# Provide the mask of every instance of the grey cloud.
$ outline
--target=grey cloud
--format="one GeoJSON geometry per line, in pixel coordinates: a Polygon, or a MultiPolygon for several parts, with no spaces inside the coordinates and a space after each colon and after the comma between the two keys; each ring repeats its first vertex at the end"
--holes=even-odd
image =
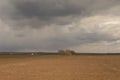
{"type": "Polygon", "coordinates": [[[37,28],[41,27],[40,28],[44,26],[44,25],[57,24],[59,25],[64,24],[64,25],[69,23],[73,21],[74,21],[74,17],[78,16],[78,15],[82,14],[83,9],[84,10],[82,7],[78,7],[78,5],[75,5],[70,2],[72,1],[54,0],[34,0],[36,1],[28,0],[23,0],[25,1],[21,0],[21,1],[16,0],[12,0],[11,3],[15,9],[14,8],[14,13],[11,15],[9,15],[9,19],[11,20],[8,20],[8,24],[12,25],[10,26],[15,26],[15,27],[17,26],[23,28],[21,27],[26,27],[26,25],[27,25],[32,28],[37,28]],[[65,18],[67,19],[65,22],[65,18]]]}
{"type": "MultiPolygon", "coordinates": [[[[105,32],[102,32],[102,30],[98,30],[99,25],[96,25],[101,21],[102,21],[101,17],[96,18],[95,17],[91,23],[90,20],[92,20],[86,17],[90,17],[89,16],[93,19],[94,15],[107,15],[105,11],[111,9],[110,12],[111,14],[116,15],[112,13],[112,8],[115,6],[119,6],[120,1],[118,0],[5,0],[2,2],[1,0],[0,7],[0,20],[3,22],[0,22],[0,28],[1,28],[0,32],[3,34],[0,34],[0,50],[7,50],[12,51],[12,50],[16,51],[28,49],[27,50],[37,49],[50,50],[56,50],[62,48],[68,48],[74,46],[81,45],[85,45],[91,43],[98,43],[106,41],[107,42],[115,42],[119,40],[120,40],[118,36],[112,36],[115,34],[111,33],[108,33],[110,29],[110,31],[115,33],[113,29],[114,29],[112,25],[112,29],[108,28],[110,25],[109,26],[105,25],[103,29],[105,29],[105,32]],[[68,26],[73,26],[69,28],[71,29],[71,30],[67,32],[66,28],[68,28],[68,26]],[[89,26],[94,26],[94,29],[90,31],[88,30],[93,29],[89,26]],[[81,21],[85,19],[83,18],[87,18],[86,19],[82,24],[81,21]],[[82,29],[82,27],[87,28],[86,30],[82,29]],[[4,26],[4,30],[2,30],[2,26],[4,26]],[[101,19],[100,21],[97,19],[101,19]],[[1,24],[1,23],[5,23],[3,24],[1,24]]],[[[119,31],[117,31],[117,34],[119,34],[119,31]]],[[[119,11],[119,8],[116,10],[119,11]]],[[[104,18],[106,18],[107,17],[102,17],[104,18]]]]}
{"type": "Polygon", "coordinates": [[[71,0],[33,0],[35,1],[31,0],[23,0],[19,1],[17,0],[13,0],[13,4],[16,9],[16,12],[14,16],[19,18],[21,16],[24,18],[31,18],[36,17],[40,19],[46,20],[56,17],[62,17],[74,15],[80,15],[82,14],[83,15],[85,14],[90,15],[85,12],[89,12],[87,13],[93,12],[103,10],[107,8],[107,9],[115,5],[118,5],[120,1],[116,0],[73,0],[75,1],[71,0]],[[89,11],[90,10],[92,11],[89,11]]]}
{"type": "Polygon", "coordinates": [[[66,36],[60,36],[62,37],[58,36],[60,37],[56,37],[51,40],[50,41],[51,45],[47,47],[51,47],[51,48],[56,50],[62,48],[62,49],[69,48],[69,47],[83,45],[91,43],[91,44],[94,43],[98,43],[106,41],[107,42],[114,42],[120,40],[120,38],[114,36],[108,35],[110,34],[98,33],[85,33],[81,35],[80,34],[75,36],[69,36],[69,37],[65,35],[66,36]]]}
{"type": "Polygon", "coordinates": [[[23,28],[27,26],[29,26],[31,28],[40,28],[46,25],[56,24],[61,25],[61,24],[65,25],[75,21],[75,18],[79,18],[78,17],[82,19],[82,17],[87,16],[94,15],[103,10],[103,11],[115,5],[118,5],[120,1],[116,0],[33,0],[8,0],[8,2],[9,6],[7,5],[3,7],[2,12],[8,12],[2,15],[6,16],[4,19],[4,21],[11,26],[13,26],[23,28]],[[9,7],[11,7],[9,11],[8,8],[9,7]],[[66,21],[65,19],[66,17],[66,21]],[[10,14],[7,14],[8,13],[10,14]]]}
{"type": "Polygon", "coordinates": [[[68,36],[66,35],[62,36],[64,35],[55,36],[41,40],[38,39],[42,38],[38,36],[37,39],[33,37],[28,37],[30,38],[24,37],[24,38],[20,36],[20,37],[13,39],[11,40],[13,41],[5,40],[4,39],[3,43],[0,43],[1,47],[0,45],[0,50],[16,51],[25,50],[30,50],[34,49],[38,50],[43,49],[47,49],[49,51],[53,51],[51,50],[55,51],[59,49],[69,49],[69,47],[77,46],[81,45],[85,45],[91,43],[91,44],[94,43],[99,43],[104,41],[108,42],[112,43],[110,42],[116,42],[114,41],[120,40],[120,39],[114,36],[108,35],[109,34],[97,33],[82,33],[84,34],[73,36],[75,35],[68,36]]]}
{"type": "Polygon", "coordinates": [[[35,17],[45,20],[51,18],[51,17],[55,17],[62,16],[62,17],[72,15],[81,14],[82,8],[75,6],[77,5],[68,4],[70,3],[65,3],[61,1],[51,0],[44,0],[46,1],[42,0],[38,1],[39,0],[32,1],[26,0],[28,1],[18,1],[14,3],[14,5],[17,10],[16,16],[17,15],[18,15],[22,16],[26,18],[30,18],[35,17]]]}

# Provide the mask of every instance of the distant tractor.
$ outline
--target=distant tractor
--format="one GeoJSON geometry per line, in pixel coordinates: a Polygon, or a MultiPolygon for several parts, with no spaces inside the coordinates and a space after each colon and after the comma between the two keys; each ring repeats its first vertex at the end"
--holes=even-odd
{"type": "Polygon", "coordinates": [[[60,55],[67,55],[71,56],[71,55],[75,54],[75,52],[71,50],[59,50],[58,53],[60,55]]]}

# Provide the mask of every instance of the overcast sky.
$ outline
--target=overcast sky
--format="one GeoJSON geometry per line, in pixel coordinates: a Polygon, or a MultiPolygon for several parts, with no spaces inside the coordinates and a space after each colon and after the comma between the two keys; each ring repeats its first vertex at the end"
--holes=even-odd
{"type": "Polygon", "coordinates": [[[71,49],[80,52],[120,52],[120,0],[1,0],[0,3],[0,51],[56,51],[59,49],[71,49]]]}

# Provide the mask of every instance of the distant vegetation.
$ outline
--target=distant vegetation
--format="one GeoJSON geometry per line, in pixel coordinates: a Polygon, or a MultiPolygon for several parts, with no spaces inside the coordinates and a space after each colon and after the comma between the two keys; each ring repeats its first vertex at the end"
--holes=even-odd
{"type": "Polygon", "coordinates": [[[58,50],[58,52],[0,52],[0,55],[65,55],[69,56],[76,55],[120,55],[120,53],[78,53],[74,51],[70,50],[58,50]]]}

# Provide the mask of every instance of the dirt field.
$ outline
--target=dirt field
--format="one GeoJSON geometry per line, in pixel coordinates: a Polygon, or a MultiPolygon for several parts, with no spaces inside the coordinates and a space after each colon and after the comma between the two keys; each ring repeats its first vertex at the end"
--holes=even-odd
{"type": "Polygon", "coordinates": [[[6,56],[1,55],[3,56],[0,56],[0,80],[120,80],[120,55],[88,55],[70,56],[57,56],[52,55],[40,56],[22,55],[6,56]]]}

